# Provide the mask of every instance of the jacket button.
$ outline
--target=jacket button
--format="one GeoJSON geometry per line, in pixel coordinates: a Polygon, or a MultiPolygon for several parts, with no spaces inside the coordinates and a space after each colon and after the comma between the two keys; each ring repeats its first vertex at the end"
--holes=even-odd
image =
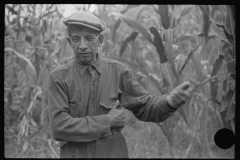
{"type": "Polygon", "coordinates": [[[91,103],[93,103],[93,100],[91,100],[91,103]]]}

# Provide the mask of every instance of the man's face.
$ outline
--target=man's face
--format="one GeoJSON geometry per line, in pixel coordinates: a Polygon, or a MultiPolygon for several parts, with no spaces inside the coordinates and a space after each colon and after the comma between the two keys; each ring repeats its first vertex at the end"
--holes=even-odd
{"type": "Polygon", "coordinates": [[[81,29],[73,30],[71,31],[71,35],[70,39],[68,36],[68,41],[72,48],[74,52],[75,56],[77,60],[84,64],[90,65],[97,59],[98,47],[101,45],[102,41],[102,35],[98,34],[91,29],[87,28],[83,28],[81,29]]]}

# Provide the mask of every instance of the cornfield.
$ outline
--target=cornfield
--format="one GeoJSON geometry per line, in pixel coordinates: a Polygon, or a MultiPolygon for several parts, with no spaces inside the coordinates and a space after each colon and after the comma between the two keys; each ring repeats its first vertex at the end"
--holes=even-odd
{"type": "MultiPolygon", "coordinates": [[[[235,90],[236,65],[235,42],[235,6],[229,5],[95,5],[96,9],[93,13],[104,21],[108,27],[103,33],[104,41],[100,49],[100,54],[117,60],[127,65],[133,72],[137,80],[150,94],[157,95],[167,94],[184,81],[190,81],[195,87],[192,97],[170,117],[162,123],[158,124],[142,122],[135,118],[131,112],[126,109],[126,126],[122,131],[127,140],[130,158],[234,158],[235,151],[234,146],[226,150],[219,149],[215,144],[213,139],[215,132],[221,128],[229,128],[235,133],[235,90]]],[[[59,158],[59,143],[52,138],[48,115],[47,84],[48,72],[56,66],[66,63],[74,56],[66,39],[67,35],[66,28],[61,22],[63,15],[60,9],[65,7],[61,4],[5,4],[4,58],[4,123],[5,157],[59,158]]],[[[74,5],[77,10],[89,10],[92,5],[74,5]]]]}

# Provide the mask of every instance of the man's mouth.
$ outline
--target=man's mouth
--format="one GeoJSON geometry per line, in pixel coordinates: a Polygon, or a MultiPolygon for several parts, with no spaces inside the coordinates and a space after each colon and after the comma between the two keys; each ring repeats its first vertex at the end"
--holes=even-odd
{"type": "Polygon", "coordinates": [[[79,53],[79,55],[84,55],[82,56],[86,55],[90,55],[92,53],[79,53]]]}

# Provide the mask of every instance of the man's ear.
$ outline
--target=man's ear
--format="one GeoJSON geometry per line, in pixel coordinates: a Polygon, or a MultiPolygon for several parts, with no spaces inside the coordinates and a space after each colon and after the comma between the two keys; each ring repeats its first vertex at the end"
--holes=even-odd
{"type": "Polygon", "coordinates": [[[99,34],[98,41],[98,47],[101,47],[102,43],[103,43],[104,37],[102,34],[99,34]]]}
{"type": "Polygon", "coordinates": [[[71,39],[68,35],[67,40],[68,42],[71,47],[71,39]]]}

